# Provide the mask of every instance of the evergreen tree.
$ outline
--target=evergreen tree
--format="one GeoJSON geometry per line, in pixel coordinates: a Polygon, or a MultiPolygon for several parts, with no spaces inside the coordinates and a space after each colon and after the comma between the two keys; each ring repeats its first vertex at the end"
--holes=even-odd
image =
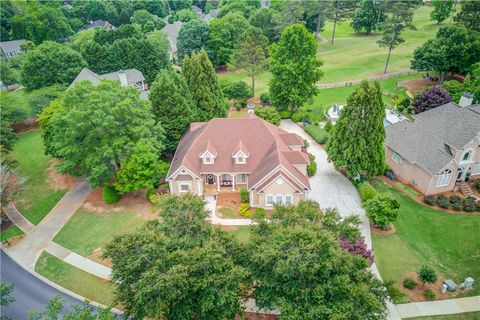
{"type": "Polygon", "coordinates": [[[337,168],[344,168],[350,178],[355,178],[360,174],[368,177],[376,175],[381,173],[384,167],[384,140],[386,135],[383,123],[385,112],[382,96],[381,88],[378,82],[371,84],[364,80],[358,89],[356,89],[348,99],[333,130],[333,132],[328,142],[327,151],[329,158],[334,163],[337,168]]]}
{"type": "Polygon", "coordinates": [[[194,121],[195,117],[194,110],[194,102],[187,84],[183,76],[171,70],[164,70],[159,75],[151,87],[149,98],[152,105],[152,110],[158,123],[160,123],[165,130],[165,140],[164,142],[167,153],[174,153],[181,136],[190,122],[194,121]]]}
{"type": "Polygon", "coordinates": [[[317,58],[316,54],[317,46],[314,38],[302,24],[295,24],[286,28],[282,34],[278,44],[273,45],[270,65],[270,69],[272,76],[270,83],[271,99],[274,106],[279,110],[284,110],[295,111],[305,102],[310,98],[317,94],[316,82],[324,75],[320,69],[322,62],[317,58]]]}
{"type": "Polygon", "coordinates": [[[328,19],[334,23],[333,28],[331,43],[333,46],[335,37],[336,27],[337,23],[351,18],[355,11],[357,4],[355,1],[350,1],[334,0],[332,4],[333,7],[328,18],[328,19]]]}
{"type": "Polygon", "coordinates": [[[480,1],[461,1],[461,11],[455,16],[454,21],[461,25],[465,26],[468,30],[480,32],[480,1]]]}
{"type": "Polygon", "coordinates": [[[448,18],[452,13],[453,12],[454,0],[432,0],[433,11],[430,14],[431,19],[436,20],[438,25],[439,24],[448,18]]]}
{"type": "Polygon", "coordinates": [[[193,52],[190,56],[186,56],[184,60],[183,74],[189,87],[193,97],[195,105],[196,121],[207,121],[216,117],[225,117],[228,109],[228,105],[225,100],[221,89],[218,83],[217,77],[214,68],[205,51],[202,49],[199,53],[193,52]]]}

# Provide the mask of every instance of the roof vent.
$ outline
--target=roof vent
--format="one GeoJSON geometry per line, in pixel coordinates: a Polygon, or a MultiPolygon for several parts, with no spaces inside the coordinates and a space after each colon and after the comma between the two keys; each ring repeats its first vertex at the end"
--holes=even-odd
{"type": "Polygon", "coordinates": [[[466,107],[472,105],[474,96],[472,93],[464,92],[460,98],[458,105],[461,107],[466,107]]]}
{"type": "Polygon", "coordinates": [[[122,87],[127,87],[128,85],[128,83],[126,73],[125,71],[119,71],[118,76],[122,87]]]}

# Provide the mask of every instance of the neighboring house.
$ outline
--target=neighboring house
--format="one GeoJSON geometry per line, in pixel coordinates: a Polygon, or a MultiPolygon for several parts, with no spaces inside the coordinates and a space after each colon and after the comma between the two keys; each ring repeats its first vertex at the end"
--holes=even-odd
{"type": "Polygon", "coordinates": [[[231,192],[243,187],[249,191],[250,206],[257,207],[271,208],[275,203],[294,204],[307,197],[311,189],[307,175],[307,166],[310,162],[301,137],[295,134],[289,133],[257,117],[251,117],[243,119],[232,119],[216,118],[204,123],[192,123],[182,137],[173,159],[167,177],[171,193],[178,194],[189,192],[202,196],[215,196],[222,192],[231,192]]]}
{"type": "Polygon", "coordinates": [[[386,162],[400,180],[411,185],[421,192],[427,195],[456,190],[456,182],[463,182],[467,177],[480,178],[480,105],[460,106],[454,103],[449,103],[421,113],[414,116],[414,121],[404,120],[386,127],[386,162]]]}
{"type": "Polygon", "coordinates": [[[170,23],[165,25],[165,27],[161,30],[167,33],[167,37],[170,45],[169,48],[170,57],[172,58],[175,56],[177,49],[177,41],[178,35],[183,23],[180,21],[175,21],[174,23],[170,23]]]}
{"type": "Polygon", "coordinates": [[[2,57],[6,60],[19,54],[22,52],[21,47],[22,44],[26,43],[26,39],[22,39],[20,40],[6,41],[0,42],[0,49],[2,57]]]}
{"type": "Polygon", "coordinates": [[[108,30],[115,29],[116,29],[116,27],[108,22],[109,21],[101,20],[96,20],[92,21],[89,21],[88,24],[83,27],[83,30],[86,30],[99,27],[99,28],[103,28],[108,30]]]}
{"type": "Polygon", "coordinates": [[[135,69],[130,69],[108,73],[107,74],[99,75],[95,73],[87,68],[83,68],[74,80],[69,87],[70,88],[74,87],[78,82],[88,80],[94,84],[98,84],[101,80],[105,79],[110,80],[116,80],[120,81],[121,86],[124,87],[131,86],[136,88],[140,93],[140,97],[145,100],[148,99],[147,85],[145,83],[145,79],[143,75],[139,70],[135,69]]]}
{"type": "Polygon", "coordinates": [[[203,13],[202,9],[196,6],[192,6],[192,8],[197,15],[205,22],[208,24],[217,16],[220,10],[218,9],[211,9],[208,14],[204,13],[203,13]]]}

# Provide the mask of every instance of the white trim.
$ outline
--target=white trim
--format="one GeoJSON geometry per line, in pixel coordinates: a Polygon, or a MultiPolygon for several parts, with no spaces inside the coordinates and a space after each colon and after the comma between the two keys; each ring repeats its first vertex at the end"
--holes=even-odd
{"type": "Polygon", "coordinates": [[[451,169],[447,168],[440,174],[436,175],[437,176],[437,180],[436,185],[437,188],[447,186],[449,185],[451,180],[453,171],[451,169]],[[447,183],[439,184],[444,181],[441,179],[447,179],[447,183]],[[447,177],[448,175],[448,179],[443,177],[447,177]],[[449,173],[446,173],[447,172],[449,173]]]}
{"type": "Polygon", "coordinates": [[[234,158],[238,157],[239,154],[241,153],[241,154],[244,158],[248,158],[249,156],[250,155],[245,153],[241,150],[238,151],[234,154],[232,154],[233,159],[234,158]]]}
{"type": "Polygon", "coordinates": [[[290,196],[291,202],[290,204],[293,204],[294,198],[292,194],[283,194],[277,193],[275,194],[266,194],[265,197],[265,206],[267,207],[271,207],[276,204],[278,203],[284,205],[286,205],[286,198],[290,196]],[[272,197],[272,204],[268,204],[268,197],[272,197]],[[279,197],[281,198],[279,203],[278,201],[277,201],[279,197]]]}
{"type": "Polygon", "coordinates": [[[480,162],[478,163],[474,163],[472,166],[471,176],[478,175],[480,175],[480,162]]]}
{"type": "Polygon", "coordinates": [[[198,179],[202,179],[200,177],[195,174],[190,170],[186,167],[182,165],[183,166],[181,166],[170,175],[167,177],[166,181],[173,181],[173,180],[172,176],[176,174],[176,173],[182,169],[186,170],[188,172],[196,178],[198,179]]]}
{"type": "MultiPolygon", "coordinates": [[[[259,184],[270,177],[271,177],[272,173],[275,173],[277,168],[283,168],[291,177],[292,178],[298,181],[305,189],[310,190],[311,190],[310,188],[306,186],[288,170],[283,166],[284,165],[279,164],[270,172],[267,174],[255,184],[248,189],[250,190],[254,188],[259,184]]],[[[307,179],[309,178],[307,177],[306,177],[307,179]]],[[[304,191],[303,189],[302,191],[304,191]]]]}
{"type": "Polygon", "coordinates": [[[186,193],[191,192],[193,191],[192,184],[193,183],[186,181],[188,182],[182,181],[183,182],[178,181],[179,194],[180,193],[186,193]],[[186,191],[182,191],[182,186],[186,186],[184,185],[188,186],[188,190],[186,191]]]}
{"type": "Polygon", "coordinates": [[[462,153],[460,158],[459,160],[459,164],[469,164],[474,162],[475,150],[472,148],[468,148],[462,153]],[[463,160],[464,156],[468,153],[470,153],[470,155],[468,159],[467,160],[463,160]]]}
{"type": "Polygon", "coordinates": [[[286,182],[296,190],[299,191],[303,192],[305,190],[300,190],[291,183],[281,174],[279,176],[266,185],[262,188],[257,190],[257,192],[265,190],[265,189],[273,183],[277,181],[278,178],[282,178],[284,182],[286,182]]]}
{"type": "Polygon", "coordinates": [[[205,151],[199,155],[199,158],[204,158],[209,156],[213,158],[216,158],[216,155],[214,155],[209,151],[207,150],[205,151]]]}
{"type": "Polygon", "coordinates": [[[394,151],[393,150],[392,157],[392,161],[393,161],[398,164],[401,164],[402,163],[402,159],[401,155],[394,151]],[[394,158],[398,157],[398,159],[397,160],[394,158]]]}

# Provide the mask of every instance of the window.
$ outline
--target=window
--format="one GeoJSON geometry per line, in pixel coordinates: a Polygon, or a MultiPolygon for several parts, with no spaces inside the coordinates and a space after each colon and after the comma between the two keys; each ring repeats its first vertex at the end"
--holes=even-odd
{"type": "Polygon", "coordinates": [[[282,204],[283,200],[283,199],[282,195],[277,195],[276,198],[276,203],[281,204],[282,204]]]}
{"type": "Polygon", "coordinates": [[[273,196],[271,195],[267,195],[266,198],[266,206],[272,206],[273,204],[273,196]]]}
{"type": "Polygon", "coordinates": [[[400,163],[402,158],[401,157],[398,153],[394,152],[393,152],[392,156],[392,160],[397,163],[400,163]]]}
{"type": "Polygon", "coordinates": [[[245,184],[246,182],[246,175],[244,174],[240,174],[236,176],[236,183],[241,184],[245,184]]]}
{"type": "Polygon", "coordinates": [[[207,156],[206,158],[205,156],[203,163],[206,164],[211,164],[213,163],[213,159],[212,158],[207,156]]]}
{"type": "Polygon", "coordinates": [[[477,163],[473,168],[473,173],[471,174],[475,175],[480,174],[480,163],[477,163]]]}
{"type": "Polygon", "coordinates": [[[470,150],[465,151],[462,157],[462,162],[468,162],[468,161],[472,160],[473,156],[473,150],[469,149],[470,150]]]}
{"type": "Polygon", "coordinates": [[[190,185],[188,184],[180,184],[180,192],[185,193],[185,192],[189,192],[190,190],[190,185]]]}
{"type": "Polygon", "coordinates": [[[289,205],[292,204],[292,197],[291,195],[287,195],[286,197],[285,195],[285,204],[289,205]]]}
{"type": "Polygon", "coordinates": [[[449,169],[445,169],[442,173],[438,175],[436,187],[438,187],[447,186],[450,182],[451,177],[452,175],[452,171],[449,169]]]}
{"type": "Polygon", "coordinates": [[[245,164],[246,162],[246,158],[241,155],[238,155],[235,159],[235,163],[238,164],[245,164]]]}

